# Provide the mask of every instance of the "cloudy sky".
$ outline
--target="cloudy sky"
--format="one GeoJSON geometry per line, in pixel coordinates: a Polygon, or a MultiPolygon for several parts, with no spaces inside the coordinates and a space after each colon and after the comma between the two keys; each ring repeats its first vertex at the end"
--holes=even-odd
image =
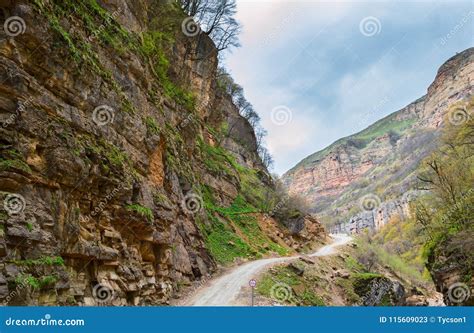
{"type": "Polygon", "coordinates": [[[236,81],[243,86],[247,99],[252,103],[262,119],[261,124],[268,132],[267,145],[275,160],[275,173],[282,174],[308,155],[325,147],[341,137],[360,131],[375,121],[403,107],[423,95],[443,62],[458,52],[474,45],[474,1],[396,1],[389,2],[371,1],[333,1],[237,0],[238,8],[237,18],[244,28],[240,38],[242,46],[226,56],[226,64],[236,81]]]}

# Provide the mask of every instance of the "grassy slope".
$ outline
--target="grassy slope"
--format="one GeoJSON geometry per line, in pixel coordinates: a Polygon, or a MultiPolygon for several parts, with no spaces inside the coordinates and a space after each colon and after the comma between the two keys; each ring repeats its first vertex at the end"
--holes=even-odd
{"type": "Polygon", "coordinates": [[[270,239],[261,228],[258,222],[257,215],[267,211],[267,196],[272,195],[272,190],[259,179],[257,170],[247,168],[237,163],[232,154],[222,147],[212,147],[201,140],[199,144],[203,153],[203,162],[209,172],[223,173],[238,178],[240,187],[239,193],[230,206],[224,206],[219,204],[213,189],[205,185],[201,186],[201,191],[207,218],[207,222],[203,220],[199,224],[202,233],[207,247],[214,259],[221,264],[231,263],[235,258],[260,258],[271,252],[281,255],[289,254],[290,249],[281,246],[270,239]]]}

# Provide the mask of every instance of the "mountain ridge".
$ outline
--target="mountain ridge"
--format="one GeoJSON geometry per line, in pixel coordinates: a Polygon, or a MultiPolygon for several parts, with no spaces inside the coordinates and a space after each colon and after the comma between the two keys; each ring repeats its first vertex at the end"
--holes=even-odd
{"type": "MultiPolygon", "coordinates": [[[[410,172],[421,159],[434,149],[438,130],[442,125],[443,119],[449,111],[449,106],[465,99],[473,92],[473,69],[474,48],[470,48],[450,58],[440,66],[434,80],[427,89],[427,93],[405,107],[386,116],[361,131],[338,140],[327,147],[306,157],[285,173],[281,178],[290,193],[298,193],[307,198],[313,212],[319,214],[323,221],[330,225],[349,221],[350,217],[361,211],[356,203],[351,205],[346,202],[357,203],[361,197],[363,192],[375,194],[380,202],[391,199],[404,193],[413,183],[414,179],[409,179],[410,172]],[[379,172],[374,172],[378,167],[385,167],[386,174],[395,175],[406,170],[406,175],[399,175],[397,182],[403,183],[391,192],[381,189],[384,176],[379,172]],[[368,184],[356,184],[365,181],[380,183],[378,189],[368,184]],[[404,165],[398,165],[396,157],[397,153],[404,165]],[[410,154],[409,148],[418,150],[417,154],[410,154]],[[350,194],[355,191],[357,195],[350,194]]],[[[385,180],[385,184],[394,184],[385,180]]]]}

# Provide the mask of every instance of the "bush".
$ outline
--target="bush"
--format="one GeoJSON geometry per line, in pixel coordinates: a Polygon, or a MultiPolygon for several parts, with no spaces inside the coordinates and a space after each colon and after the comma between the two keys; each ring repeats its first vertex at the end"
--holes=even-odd
{"type": "Polygon", "coordinates": [[[276,183],[274,196],[271,209],[269,215],[276,218],[276,219],[285,226],[288,221],[302,218],[309,213],[309,207],[307,203],[303,198],[296,195],[289,195],[281,182],[277,179],[276,183]]]}

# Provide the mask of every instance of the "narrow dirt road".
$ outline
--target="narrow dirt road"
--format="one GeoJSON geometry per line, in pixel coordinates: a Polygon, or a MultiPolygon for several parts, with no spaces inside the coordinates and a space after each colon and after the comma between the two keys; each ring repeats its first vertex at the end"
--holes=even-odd
{"type": "MultiPolygon", "coordinates": [[[[237,267],[228,273],[213,280],[199,290],[186,302],[182,305],[199,306],[222,306],[241,305],[234,302],[242,287],[248,285],[249,281],[253,278],[265,268],[275,264],[296,259],[300,256],[294,256],[292,257],[282,257],[256,260],[237,267]]],[[[330,235],[335,240],[330,244],[325,246],[309,256],[313,257],[330,255],[336,252],[335,247],[348,243],[352,238],[344,234],[330,235]]]]}

